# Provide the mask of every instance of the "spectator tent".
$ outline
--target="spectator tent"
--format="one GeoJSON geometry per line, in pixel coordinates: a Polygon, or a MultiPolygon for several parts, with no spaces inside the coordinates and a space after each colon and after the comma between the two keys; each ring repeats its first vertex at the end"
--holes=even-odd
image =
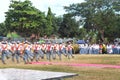
{"type": "Polygon", "coordinates": [[[78,39],[77,44],[85,44],[85,41],[83,40],[79,40],[78,39]]]}

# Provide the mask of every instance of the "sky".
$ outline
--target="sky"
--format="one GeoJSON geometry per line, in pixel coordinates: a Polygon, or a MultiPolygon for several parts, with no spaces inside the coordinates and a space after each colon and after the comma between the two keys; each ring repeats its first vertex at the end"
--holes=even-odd
{"type": "MultiPolygon", "coordinates": [[[[76,3],[80,3],[85,1],[83,0],[29,0],[32,2],[33,6],[40,10],[41,11],[47,13],[48,9],[48,7],[50,7],[53,14],[54,12],[56,15],[57,16],[62,15],[66,12],[65,11],[63,7],[64,6],[69,6],[71,4],[76,3]]],[[[4,22],[5,18],[5,12],[7,12],[9,8],[10,2],[10,0],[2,0],[0,3],[0,23],[3,22],[4,22]]],[[[23,1],[25,0],[20,0],[23,1]]]]}

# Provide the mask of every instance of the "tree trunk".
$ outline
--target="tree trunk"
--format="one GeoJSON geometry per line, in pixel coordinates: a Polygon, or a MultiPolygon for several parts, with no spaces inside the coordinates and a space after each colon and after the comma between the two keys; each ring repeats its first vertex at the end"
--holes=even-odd
{"type": "Polygon", "coordinates": [[[104,41],[104,30],[100,30],[100,36],[103,43],[104,41]]]}

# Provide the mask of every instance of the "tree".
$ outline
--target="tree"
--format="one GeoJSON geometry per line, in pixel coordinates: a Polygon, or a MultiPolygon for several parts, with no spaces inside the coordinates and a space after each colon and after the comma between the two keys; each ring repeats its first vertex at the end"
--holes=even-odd
{"type": "Polygon", "coordinates": [[[69,14],[64,14],[63,19],[63,23],[62,21],[61,25],[59,29],[59,33],[61,36],[62,37],[77,37],[77,34],[79,30],[79,23],[69,14]]]}
{"type": "Polygon", "coordinates": [[[55,35],[59,35],[58,32],[58,30],[60,26],[62,21],[61,17],[56,17],[53,13],[52,18],[52,24],[53,30],[52,34],[55,35]]]}
{"type": "Polygon", "coordinates": [[[0,36],[5,36],[6,35],[8,31],[6,30],[8,30],[5,25],[5,23],[0,23],[0,36]]]}
{"type": "Polygon", "coordinates": [[[37,35],[39,35],[41,30],[41,34],[42,32],[44,23],[46,22],[44,13],[32,6],[32,3],[28,0],[23,1],[23,2],[19,0],[20,1],[15,1],[11,0],[11,1],[8,12],[6,12],[6,18],[5,23],[7,27],[10,31],[11,32],[15,31],[19,33],[20,34],[22,34],[22,36],[29,36],[33,33],[37,35]]]}
{"type": "MultiPolygon", "coordinates": [[[[108,34],[108,32],[112,32],[116,31],[116,30],[115,26],[119,24],[116,24],[116,17],[117,19],[116,13],[120,12],[119,11],[119,8],[118,7],[120,3],[120,1],[118,0],[85,0],[85,2],[76,4],[73,4],[68,7],[64,7],[68,13],[74,15],[72,16],[76,16],[80,17],[83,21],[84,19],[84,23],[86,24],[83,25],[85,29],[86,27],[87,31],[88,32],[92,30],[94,32],[98,32],[98,34],[100,34],[99,40],[100,38],[103,42],[104,41],[104,37],[106,37],[110,39],[111,37],[105,34],[108,34]]],[[[110,35],[112,36],[114,36],[114,34],[110,35]]],[[[119,35],[117,34],[116,34],[117,36],[119,35]]],[[[115,37],[111,38],[113,39],[115,37]]]]}
{"type": "Polygon", "coordinates": [[[51,11],[51,10],[50,6],[48,9],[47,18],[46,16],[47,24],[45,27],[45,34],[50,36],[53,32],[53,30],[54,30],[52,25],[53,25],[52,21],[53,17],[52,15],[53,15],[51,11]]]}
{"type": "Polygon", "coordinates": [[[79,39],[81,39],[86,40],[87,38],[86,33],[86,29],[84,28],[80,28],[78,32],[77,31],[78,35],[77,33],[79,39]]]}

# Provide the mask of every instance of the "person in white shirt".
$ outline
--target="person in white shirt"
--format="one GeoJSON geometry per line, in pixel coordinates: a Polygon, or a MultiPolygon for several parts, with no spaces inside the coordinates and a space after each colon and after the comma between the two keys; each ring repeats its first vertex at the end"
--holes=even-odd
{"type": "Polygon", "coordinates": [[[113,53],[112,49],[112,45],[111,44],[107,44],[107,52],[108,54],[112,54],[113,53]]]}
{"type": "Polygon", "coordinates": [[[24,47],[24,55],[23,59],[25,63],[26,64],[30,62],[29,60],[33,61],[31,60],[33,60],[33,56],[34,56],[31,50],[32,47],[30,43],[29,42],[25,42],[24,47]]]}
{"type": "Polygon", "coordinates": [[[2,54],[1,55],[1,59],[3,64],[6,64],[5,59],[6,57],[7,59],[7,53],[8,47],[7,42],[2,42],[1,47],[2,54]]]}

